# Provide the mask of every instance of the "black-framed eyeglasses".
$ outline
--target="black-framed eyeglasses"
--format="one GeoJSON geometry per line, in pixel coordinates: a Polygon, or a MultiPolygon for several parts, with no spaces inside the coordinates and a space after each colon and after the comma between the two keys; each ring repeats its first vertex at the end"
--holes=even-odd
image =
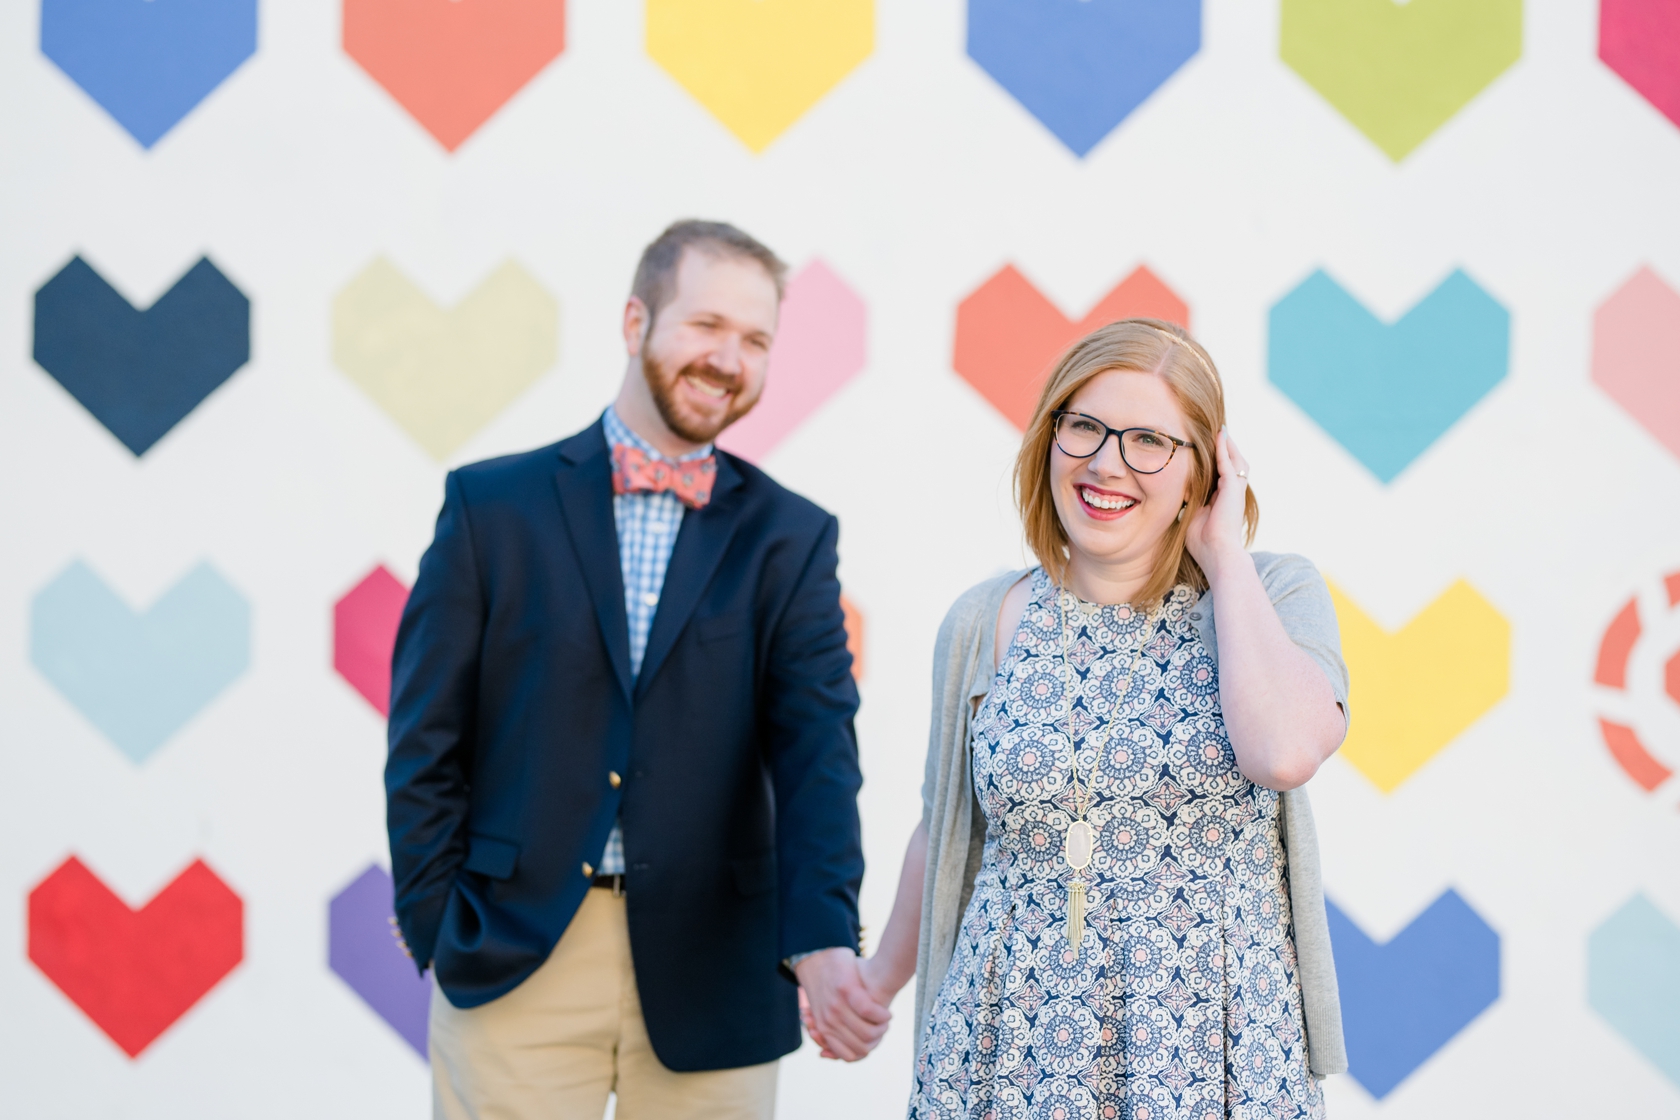
{"type": "Polygon", "coordinates": [[[1054,439],[1059,449],[1070,457],[1082,459],[1096,455],[1111,436],[1117,437],[1121,457],[1127,467],[1138,474],[1153,474],[1165,470],[1179,447],[1194,448],[1194,444],[1156,430],[1144,428],[1113,429],[1097,418],[1081,413],[1057,409],[1052,415],[1054,439]]]}

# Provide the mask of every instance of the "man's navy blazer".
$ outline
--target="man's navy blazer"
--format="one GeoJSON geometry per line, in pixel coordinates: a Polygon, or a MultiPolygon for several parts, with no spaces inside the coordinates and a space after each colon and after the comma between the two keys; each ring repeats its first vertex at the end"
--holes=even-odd
{"type": "Polygon", "coordinates": [[[804,951],[857,946],[857,896],[863,869],[856,795],[861,783],[852,718],[858,703],[839,598],[836,519],[742,460],[719,451],[713,499],[683,517],[638,677],[632,678],[607,445],[600,422],[552,447],[460,468],[449,475],[435,533],[402,616],[394,653],[386,788],[398,923],[417,962],[431,961],[445,996],[459,1008],[481,1005],[511,991],[547,959],[583,899],[615,820],[622,815],[629,931],[638,990],[651,1043],[665,1066],[679,1072],[736,1067],[774,1060],[800,1045],[796,992],[778,962],[804,951]]]}

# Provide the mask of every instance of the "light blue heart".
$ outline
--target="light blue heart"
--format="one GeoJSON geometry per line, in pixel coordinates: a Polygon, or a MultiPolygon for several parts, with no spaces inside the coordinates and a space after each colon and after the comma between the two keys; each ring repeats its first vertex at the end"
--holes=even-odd
{"type": "Polygon", "coordinates": [[[1637,894],[1591,934],[1588,943],[1588,1002],[1609,1024],[1675,1084],[1680,1087],[1680,929],[1642,894],[1637,894]]]}
{"type": "Polygon", "coordinates": [[[35,597],[31,611],[31,657],[35,666],[71,703],[133,761],[141,764],[247,669],[250,649],[250,610],[245,598],[206,563],[194,568],[143,613],[136,613],[82,561],[75,561],[35,597]]]}
{"type": "Polygon", "coordinates": [[[1321,269],[1276,304],[1270,314],[1268,369],[1270,380],[1384,483],[1392,481],[1505,377],[1509,368],[1509,312],[1459,269],[1394,324],[1384,324],[1321,269]]]}

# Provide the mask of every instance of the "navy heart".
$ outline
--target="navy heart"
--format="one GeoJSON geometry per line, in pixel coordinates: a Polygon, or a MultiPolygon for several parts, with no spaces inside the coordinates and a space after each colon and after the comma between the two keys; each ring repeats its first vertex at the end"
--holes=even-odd
{"type": "Polygon", "coordinates": [[[969,0],[967,49],[970,56],[1077,155],[1083,157],[1200,49],[1202,0],[969,0]]]}
{"type": "Polygon", "coordinates": [[[42,53],[54,62],[144,147],[148,149],[256,51],[257,0],[42,0],[40,41],[42,53]]]}
{"type": "Polygon", "coordinates": [[[1385,945],[1374,941],[1329,900],[1326,904],[1343,1014],[1350,1074],[1380,1100],[1500,997],[1500,937],[1454,890],[1447,890],[1385,945]]]}
{"type": "Polygon", "coordinates": [[[201,260],[148,310],[137,310],[78,256],[36,292],[33,358],[136,456],[142,455],[249,359],[249,300],[206,259],[201,260]]]}

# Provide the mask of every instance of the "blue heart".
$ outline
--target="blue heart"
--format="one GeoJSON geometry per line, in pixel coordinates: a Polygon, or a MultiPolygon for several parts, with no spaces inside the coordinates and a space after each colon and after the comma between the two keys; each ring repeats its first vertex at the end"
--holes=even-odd
{"type": "Polygon", "coordinates": [[[136,613],[84,563],[76,560],[35,597],[31,611],[31,659],[38,670],[130,759],[142,764],[177,731],[246,670],[249,661],[250,613],[246,600],[206,563],[193,569],[143,613],[136,613]]]}
{"type": "Polygon", "coordinates": [[[1391,481],[1507,375],[1510,319],[1505,309],[1459,269],[1391,326],[1385,325],[1320,269],[1270,310],[1269,379],[1384,483],[1391,481]]]}
{"type": "Polygon", "coordinates": [[[970,56],[1077,155],[1083,157],[1200,49],[1201,0],[969,0],[967,49],[970,56]]]}
{"type": "Polygon", "coordinates": [[[1609,1024],[1671,1080],[1680,1087],[1680,929],[1643,894],[1637,894],[1589,935],[1588,945],[1588,1002],[1609,1024]]]}
{"type": "Polygon", "coordinates": [[[1450,888],[1385,945],[1372,940],[1333,903],[1326,902],[1351,1073],[1374,1097],[1383,1098],[1500,996],[1500,937],[1450,888]]]}
{"type": "Polygon", "coordinates": [[[41,0],[41,50],[130,133],[144,147],[148,149],[256,51],[258,0],[41,0]]]}
{"type": "Polygon", "coordinates": [[[148,310],[138,311],[78,256],[36,292],[33,358],[138,457],[250,359],[249,300],[206,259],[202,259],[148,310]]]}

